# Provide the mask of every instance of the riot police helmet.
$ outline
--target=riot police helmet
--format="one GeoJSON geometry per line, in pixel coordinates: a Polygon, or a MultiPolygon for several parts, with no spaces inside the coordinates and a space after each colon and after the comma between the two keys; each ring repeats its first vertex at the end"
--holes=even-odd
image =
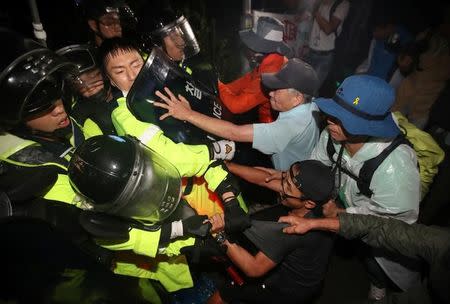
{"type": "Polygon", "coordinates": [[[132,137],[123,137],[108,135],[99,135],[88,139],[76,149],[68,168],[68,174],[72,185],[83,200],[83,208],[98,212],[104,212],[109,214],[151,222],[158,222],[164,220],[174,211],[178,204],[181,196],[181,178],[177,169],[161,155],[144,145],[138,140],[132,137]]]}
{"type": "Polygon", "coordinates": [[[0,28],[0,40],[8,46],[5,50],[0,59],[0,89],[3,95],[2,101],[3,105],[0,114],[0,122],[5,129],[11,129],[23,122],[27,118],[46,111],[52,107],[57,99],[62,98],[64,103],[70,103],[72,99],[72,95],[71,91],[66,84],[67,77],[76,73],[76,66],[66,60],[52,51],[31,39],[23,37],[22,35],[5,28],[0,28]]]}
{"type": "Polygon", "coordinates": [[[84,99],[101,102],[107,100],[110,88],[109,81],[105,80],[106,77],[103,74],[97,60],[97,49],[88,44],[74,44],[62,48],[56,51],[57,54],[62,56],[77,66],[78,70],[78,74],[73,75],[72,84],[76,92],[78,92],[84,99]]]}
{"type": "MultiPolygon", "coordinates": [[[[149,16],[144,13],[138,18],[138,27],[144,47],[150,52],[152,44],[162,47],[169,56],[175,61],[181,61],[191,57],[199,53],[200,47],[188,19],[184,15],[177,13],[169,7],[155,10],[152,16],[149,16]]],[[[152,11],[150,7],[147,9],[143,9],[142,12],[147,12],[152,11]]]]}

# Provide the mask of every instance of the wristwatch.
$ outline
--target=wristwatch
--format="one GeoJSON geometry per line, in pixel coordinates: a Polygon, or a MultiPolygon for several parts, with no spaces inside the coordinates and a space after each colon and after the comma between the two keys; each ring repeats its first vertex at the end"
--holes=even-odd
{"type": "Polygon", "coordinates": [[[227,250],[227,245],[225,243],[226,239],[227,240],[225,232],[221,231],[223,232],[216,233],[214,237],[215,241],[216,241],[223,252],[226,252],[227,250]]]}

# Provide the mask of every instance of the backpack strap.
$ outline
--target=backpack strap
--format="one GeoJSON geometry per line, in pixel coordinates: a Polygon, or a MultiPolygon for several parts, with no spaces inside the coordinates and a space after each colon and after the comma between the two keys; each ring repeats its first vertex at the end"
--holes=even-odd
{"type": "Polygon", "coordinates": [[[332,169],[334,170],[338,170],[345,173],[346,174],[357,181],[358,177],[352,172],[343,167],[342,167],[341,163],[343,152],[344,147],[342,144],[340,150],[338,154],[337,161],[333,160],[333,156],[336,152],[336,151],[332,142],[331,136],[328,137],[327,148],[327,153],[330,160],[336,166],[332,169]]]}
{"type": "Polygon", "coordinates": [[[328,138],[327,147],[327,153],[331,162],[335,164],[338,169],[356,181],[360,193],[370,198],[373,194],[373,192],[370,188],[370,184],[374,173],[379,166],[395,148],[402,144],[405,144],[412,147],[412,144],[408,140],[404,134],[400,134],[392,141],[390,145],[385,148],[379,155],[364,162],[363,166],[361,168],[358,176],[352,172],[341,166],[341,161],[338,156],[338,162],[334,161],[333,156],[336,152],[332,142],[331,137],[328,138]]]}
{"type": "Polygon", "coordinates": [[[357,181],[357,183],[360,193],[370,198],[373,194],[373,192],[370,188],[370,185],[373,175],[376,170],[392,151],[396,149],[399,145],[403,144],[412,145],[406,138],[404,134],[400,134],[392,141],[390,145],[385,148],[379,155],[364,162],[363,166],[361,167],[357,181]]]}
{"type": "Polygon", "coordinates": [[[333,156],[336,152],[330,135],[329,135],[327,143],[327,148],[326,146],[327,153],[329,158],[332,163],[335,163],[333,156]]]}
{"type": "MultiPolygon", "coordinates": [[[[329,17],[328,21],[330,22],[333,15],[337,8],[343,1],[344,0],[336,0],[332,5],[329,12],[329,17]]],[[[336,38],[338,36],[337,29],[334,32],[336,38]]]]}

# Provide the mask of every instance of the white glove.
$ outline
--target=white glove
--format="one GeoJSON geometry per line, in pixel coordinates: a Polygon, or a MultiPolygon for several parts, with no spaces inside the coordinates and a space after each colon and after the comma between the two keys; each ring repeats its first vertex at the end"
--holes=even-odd
{"type": "Polygon", "coordinates": [[[231,160],[234,156],[236,150],[234,141],[226,140],[222,140],[214,142],[213,143],[213,150],[214,156],[213,154],[213,159],[218,160],[231,160]]]}

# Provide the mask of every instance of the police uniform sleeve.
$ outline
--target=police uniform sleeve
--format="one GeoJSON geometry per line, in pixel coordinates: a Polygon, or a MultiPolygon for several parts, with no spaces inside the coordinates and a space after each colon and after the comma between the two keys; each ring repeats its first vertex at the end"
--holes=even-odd
{"type": "Polygon", "coordinates": [[[118,101],[119,106],[112,112],[112,120],[118,135],[131,135],[136,137],[143,143],[163,156],[177,168],[181,176],[201,176],[208,168],[210,161],[209,149],[204,145],[186,145],[182,143],[177,144],[165,136],[162,131],[158,126],[148,123],[140,121],[134,117],[127,107],[125,98],[119,98],[118,101]]]}

